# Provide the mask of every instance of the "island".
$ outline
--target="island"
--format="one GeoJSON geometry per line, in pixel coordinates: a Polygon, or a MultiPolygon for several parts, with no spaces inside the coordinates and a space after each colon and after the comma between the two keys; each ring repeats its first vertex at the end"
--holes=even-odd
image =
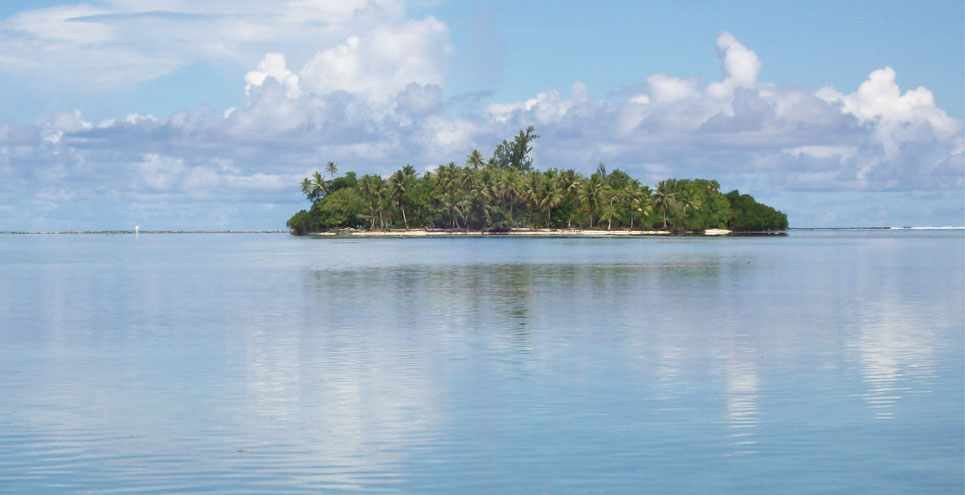
{"type": "Polygon", "coordinates": [[[602,162],[588,177],[574,170],[536,169],[530,156],[534,140],[539,137],[530,126],[509,141],[504,140],[487,159],[476,149],[467,154],[464,167],[451,162],[419,175],[411,165],[405,165],[386,179],[378,175],[338,174],[338,166],[332,162],[301,181],[301,190],[312,206],[293,215],[286,224],[293,235],[350,235],[407,237],[441,235],[603,236],[690,234],[720,235],[735,232],[782,233],[788,226],[787,215],[736,190],[723,194],[717,181],[704,179],[665,179],[652,188],[618,169],[608,171],[602,162]]]}

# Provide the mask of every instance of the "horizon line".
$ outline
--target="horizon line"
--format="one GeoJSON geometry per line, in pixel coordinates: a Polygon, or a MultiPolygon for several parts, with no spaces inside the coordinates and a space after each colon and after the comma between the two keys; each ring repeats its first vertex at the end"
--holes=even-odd
{"type": "MultiPolygon", "coordinates": [[[[135,235],[140,233],[147,234],[275,234],[290,233],[290,230],[267,229],[253,229],[249,230],[235,229],[220,230],[212,229],[185,230],[181,229],[161,230],[147,230],[103,229],[101,230],[75,230],[53,231],[0,231],[0,235],[135,235]]],[[[794,230],[965,230],[965,226],[850,226],[846,227],[787,227],[787,231],[794,230]]]]}

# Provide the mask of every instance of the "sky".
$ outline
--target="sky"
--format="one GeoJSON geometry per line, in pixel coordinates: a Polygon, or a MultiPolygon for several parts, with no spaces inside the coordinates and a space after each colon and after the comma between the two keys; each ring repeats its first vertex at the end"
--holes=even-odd
{"type": "Polygon", "coordinates": [[[332,160],[345,172],[388,174],[408,163],[423,171],[450,161],[461,163],[473,148],[490,155],[496,144],[532,124],[540,136],[532,152],[537,168],[572,168],[588,175],[602,162],[652,185],[667,177],[716,179],[725,193],[735,188],[787,213],[792,227],[965,226],[965,1],[654,2],[560,2],[353,0],[234,1],[138,0],[71,2],[45,0],[0,3],[0,231],[140,229],[281,229],[294,212],[309,205],[299,192],[299,180],[332,160]]]}

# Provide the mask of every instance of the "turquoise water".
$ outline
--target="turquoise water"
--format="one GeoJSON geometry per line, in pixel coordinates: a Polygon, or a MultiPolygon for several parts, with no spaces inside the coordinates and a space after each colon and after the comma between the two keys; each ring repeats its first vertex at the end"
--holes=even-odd
{"type": "Polygon", "coordinates": [[[965,308],[965,233],[961,231],[797,231],[779,238],[516,239],[309,239],[278,235],[3,235],[0,247],[0,493],[26,493],[962,493],[965,488],[965,308]]]}

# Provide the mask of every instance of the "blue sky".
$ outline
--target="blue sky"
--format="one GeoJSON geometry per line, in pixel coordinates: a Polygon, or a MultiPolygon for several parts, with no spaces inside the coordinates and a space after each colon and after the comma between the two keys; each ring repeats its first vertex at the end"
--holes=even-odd
{"type": "Polygon", "coordinates": [[[965,9],[962,2],[410,2],[387,0],[269,2],[255,1],[118,0],[99,2],[18,2],[0,6],[0,230],[54,230],[128,228],[282,228],[290,213],[305,205],[297,190],[298,179],[329,160],[362,173],[387,173],[409,162],[421,169],[464,157],[473,147],[489,153],[497,142],[530,124],[542,135],[534,152],[537,165],[590,171],[601,161],[651,183],[670,176],[716,178],[726,190],[737,188],[787,212],[794,226],[913,225],[965,225],[962,119],[965,115],[965,9]]]}

